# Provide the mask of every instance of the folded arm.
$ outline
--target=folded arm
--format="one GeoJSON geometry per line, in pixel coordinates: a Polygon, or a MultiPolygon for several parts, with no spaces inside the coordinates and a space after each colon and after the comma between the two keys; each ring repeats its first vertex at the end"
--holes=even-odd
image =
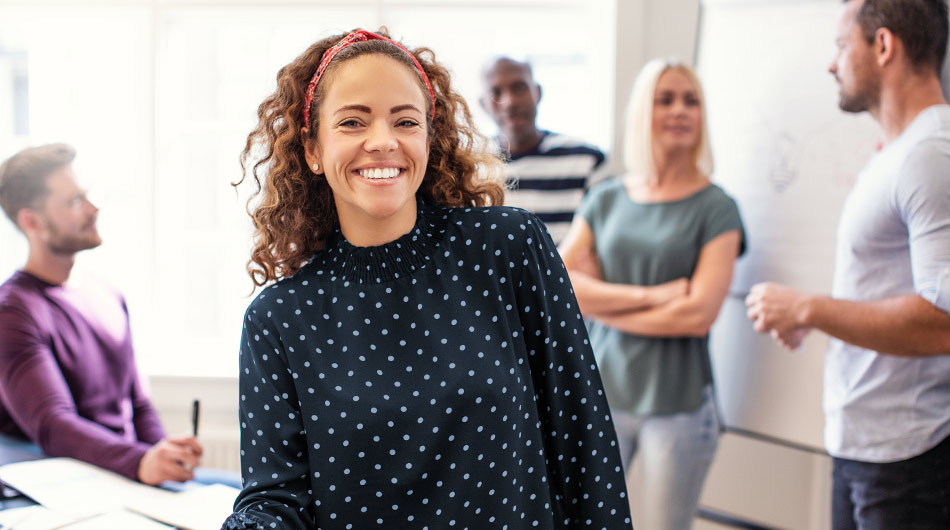
{"type": "Polygon", "coordinates": [[[684,296],[675,298],[664,304],[644,310],[597,317],[603,324],[632,334],[657,337],[693,336],[701,337],[707,335],[729,290],[735,261],[739,253],[741,238],[740,230],[730,230],[715,237],[703,246],[693,275],[689,281],[689,292],[684,296]]]}
{"type": "Polygon", "coordinates": [[[559,250],[569,274],[582,314],[589,318],[599,318],[626,312],[643,310],[663,304],[686,294],[689,284],[685,277],[654,286],[642,286],[605,282],[602,277],[599,261],[596,255],[594,235],[590,227],[582,217],[576,216],[559,250]]]}

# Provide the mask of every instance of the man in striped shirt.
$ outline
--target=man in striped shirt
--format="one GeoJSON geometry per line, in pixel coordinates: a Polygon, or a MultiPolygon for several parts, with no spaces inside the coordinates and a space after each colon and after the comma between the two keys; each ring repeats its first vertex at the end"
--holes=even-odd
{"type": "Polygon", "coordinates": [[[586,191],[598,178],[604,167],[604,154],[597,148],[569,137],[540,129],[536,126],[537,106],[541,98],[541,87],[534,81],[530,64],[499,56],[488,63],[482,73],[484,90],[480,103],[499,127],[498,144],[500,153],[506,163],[506,174],[509,188],[506,204],[523,208],[533,212],[546,224],[555,242],[559,243],[569,227],[575,210],[579,205],[586,191]]]}

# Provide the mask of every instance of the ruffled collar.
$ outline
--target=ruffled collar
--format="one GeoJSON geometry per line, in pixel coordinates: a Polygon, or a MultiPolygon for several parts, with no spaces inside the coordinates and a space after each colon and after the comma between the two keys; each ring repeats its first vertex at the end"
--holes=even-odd
{"type": "Polygon", "coordinates": [[[378,246],[364,247],[356,247],[346,239],[339,228],[329,237],[324,248],[315,258],[323,263],[323,272],[331,275],[331,280],[341,279],[345,282],[361,284],[378,284],[388,282],[411,274],[428,263],[442,241],[448,221],[449,209],[428,203],[417,198],[417,214],[415,224],[409,232],[390,242],[378,246]]]}

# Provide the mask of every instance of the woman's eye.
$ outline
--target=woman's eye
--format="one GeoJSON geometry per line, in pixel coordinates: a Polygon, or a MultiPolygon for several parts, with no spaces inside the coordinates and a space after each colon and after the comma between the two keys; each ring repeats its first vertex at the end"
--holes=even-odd
{"type": "Polygon", "coordinates": [[[358,121],[354,119],[348,119],[339,123],[339,126],[344,127],[353,127],[358,126],[360,125],[358,121]]]}
{"type": "Polygon", "coordinates": [[[400,121],[396,124],[400,127],[414,127],[419,125],[420,124],[416,121],[411,119],[404,119],[400,121]]]}

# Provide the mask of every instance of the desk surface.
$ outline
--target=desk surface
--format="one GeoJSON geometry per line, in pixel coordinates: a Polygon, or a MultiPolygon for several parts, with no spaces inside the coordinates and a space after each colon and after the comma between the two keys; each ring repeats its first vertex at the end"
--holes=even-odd
{"type": "MultiPolygon", "coordinates": [[[[195,480],[184,483],[168,482],[162,484],[161,488],[173,491],[182,491],[209,484],[222,484],[241,489],[240,473],[236,472],[204,468],[196,468],[195,473],[195,480]]],[[[0,433],[0,465],[46,458],[39,446],[31,442],[6,435],[0,433]]],[[[22,507],[37,504],[33,500],[10,488],[6,487],[0,481],[0,510],[22,507]]]]}
{"type": "Polygon", "coordinates": [[[0,434],[0,465],[39,459],[45,456],[37,445],[29,441],[16,438],[4,434],[0,434]]]}
{"type": "MultiPolygon", "coordinates": [[[[39,459],[45,457],[37,445],[28,441],[0,434],[0,465],[39,459]]],[[[16,508],[36,504],[33,500],[8,487],[0,481],[0,510],[16,508]]]]}

